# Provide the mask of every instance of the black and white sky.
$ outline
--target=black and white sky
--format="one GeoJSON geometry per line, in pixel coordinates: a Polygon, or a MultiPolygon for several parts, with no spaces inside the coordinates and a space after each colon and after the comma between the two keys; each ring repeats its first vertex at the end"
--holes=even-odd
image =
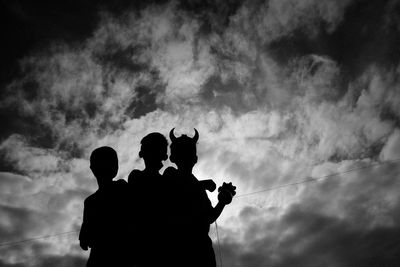
{"type": "MultiPolygon", "coordinates": [[[[219,219],[219,233],[224,266],[236,267],[281,266],[331,267],[352,266],[400,266],[400,184],[400,97],[400,0],[282,0],[92,1],[3,1],[1,2],[0,87],[0,244],[81,229],[83,199],[96,190],[97,184],[90,171],[88,160],[91,151],[98,146],[109,145],[117,150],[120,162],[119,178],[124,180],[132,169],[144,167],[138,155],[140,139],[149,132],[158,131],[166,135],[175,126],[177,133],[192,134],[194,126],[200,133],[198,148],[199,160],[194,172],[199,179],[214,179],[219,185],[224,181],[233,181],[241,195],[311,177],[342,173],[319,181],[236,198],[219,219]]],[[[88,255],[79,248],[76,233],[0,247],[0,267],[55,266],[84,266],[88,255]]],[[[215,241],[215,229],[210,234],[215,241]]]]}

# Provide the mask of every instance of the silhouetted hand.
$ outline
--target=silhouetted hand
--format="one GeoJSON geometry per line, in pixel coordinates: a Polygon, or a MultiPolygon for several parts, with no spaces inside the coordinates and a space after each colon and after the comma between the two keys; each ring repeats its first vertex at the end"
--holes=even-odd
{"type": "Polygon", "coordinates": [[[88,245],[84,242],[80,241],[80,247],[84,250],[86,250],[84,251],[88,250],[88,245]]]}
{"type": "Polygon", "coordinates": [[[202,184],[201,185],[204,189],[209,191],[212,192],[216,189],[216,185],[214,181],[210,179],[206,180],[198,181],[202,184]]]}
{"type": "Polygon", "coordinates": [[[218,198],[218,199],[221,203],[226,205],[231,203],[233,197],[236,193],[236,187],[231,184],[233,183],[228,183],[228,184],[224,182],[223,185],[218,188],[218,193],[219,191],[218,198]]]}

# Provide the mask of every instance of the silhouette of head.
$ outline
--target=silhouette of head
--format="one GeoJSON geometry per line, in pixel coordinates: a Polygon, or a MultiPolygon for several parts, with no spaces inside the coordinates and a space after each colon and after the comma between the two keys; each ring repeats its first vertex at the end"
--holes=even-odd
{"type": "Polygon", "coordinates": [[[170,160],[177,165],[178,169],[183,170],[191,170],[197,162],[197,152],[196,145],[199,138],[199,134],[195,128],[195,135],[191,138],[186,135],[182,135],[179,137],[175,137],[174,132],[174,127],[170,132],[169,137],[170,135],[171,143],[170,147],[171,151],[170,160]]]}
{"type": "Polygon", "coordinates": [[[102,187],[107,184],[111,182],[113,178],[117,175],[118,171],[118,157],[116,151],[112,148],[107,146],[103,146],[95,149],[91,154],[90,159],[90,167],[92,171],[98,182],[99,187],[102,187]]]}
{"type": "Polygon", "coordinates": [[[145,161],[146,169],[159,170],[161,169],[163,165],[162,162],[168,158],[167,151],[168,143],[166,139],[162,134],[157,132],[153,132],[145,136],[141,141],[141,149],[139,153],[139,157],[141,157],[145,161]]]}

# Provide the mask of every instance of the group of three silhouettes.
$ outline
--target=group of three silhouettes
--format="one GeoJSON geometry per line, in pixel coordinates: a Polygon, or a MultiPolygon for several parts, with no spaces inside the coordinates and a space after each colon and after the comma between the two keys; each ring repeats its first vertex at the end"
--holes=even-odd
{"type": "Polygon", "coordinates": [[[212,242],[208,235],[210,225],[218,218],[225,206],[231,202],[237,188],[230,184],[224,183],[218,190],[218,204],[213,208],[205,190],[214,191],[216,187],[215,183],[211,180],[200,181],[192,174],[192,170],[197,161],[196,145],[199,137],[197,130],[192,138],[185,135],[175,137],[173,128],[170,132],[170,160],[178,168],[168,167],[161,176],[159,172],[163,166],[162,162],[168,158],[167,152],[168,140],[160,133],[154,132],[147,135],[141,140],[141,148],[138,156],[144,160],[145,170],[133,170],[129,175],[127,184],[125,180],[112,181],[118,172],[118,159],[116,151],[110,147],[101,147],[94,150],[90,157],[90,167],[97,180],[99,189],[85,200],[84,205],[83,221],[79,237],[80,245],[84,250],[91,249],[89,258],[87,262],[88,267],[96,266],[137,267],[147,266],[206,267],[215,267],[216,263],[212,242]]]}

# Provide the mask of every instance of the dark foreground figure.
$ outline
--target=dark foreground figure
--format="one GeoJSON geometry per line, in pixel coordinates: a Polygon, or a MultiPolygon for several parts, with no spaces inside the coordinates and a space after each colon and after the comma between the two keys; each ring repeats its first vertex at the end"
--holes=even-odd
{"type": "Polygon", "coordinates": [[[145,170],[133,170],[128,177],[128,186],[124,180],[112,181],[118,171],[118,162],[117,153],[111,147],[101,147],[93,151],[90,160],[90,167],[99,184],[99,189],[85,200],[83,221],[79,238],[83,250],[92,249],[87,263],[87,267],[110,266],[123,267],[127,266],[138,267],[157,267],[162,266],[185,267],[215,267],[216,263],[212,242],[208,235],[210,225],[219,217],[225,206],[231,202],[236,188],[231,184],[223,184],[219,189],[218,204],[213,208],[205,190],[214,191],[217,185],[211,180],[200,181],[192,174],[192,170],[197,161],[196,143],[199,137],[197,130],[193,138],[183,135],[177,139],[171,129],[170,135],[171,141],[171,152],[170,159],[178,168],[168,167],[162,176],[159,172],[163,166],[162,162],[168,158],[167,153],[168,143],[165,137],[159,133],[150,133],[142,139],[139,155],[145,162],[145,170]]]}
{"type": "Polygon", "coordinates": [[[235,192],[235,187],[230,184],[225,184],[219,188],[218,203],[214,208],[207,195],[206,190],[215,191],[216,185],[212,180],[200,181],[192,174],[192,170],[197,161],[197,156],[196,145],[199,135],[196,129],[193,139],[184,134],[178,138],[176,138],[172,129],[170,133],[171,144],[170,147],[171,152],[170,161],[176,164],[177,169],[170,167],[166,169],[163,175],[168,189],[168,198],[166,202],[168,206],[168,214],[166,214],[166,220],[169,230],[167,239],[169,244],[166,248],[168,255],[166,258],[166,266],[184,267],[216,267],[215,256],[211,240],[208,235],[210,225],[219,217],[225,206],[231,202],[235,192]]]}
{"type": "Polygon", "coordinates": [[[131,223],[130,227],[131,238],[134,244],[131,248],[138,255],[135,267],[153,267],[170,266],[165,264],[166,251],[166,233],[170,230],[166,228],[165,217],[168,211],[165,202],[167,198],[167,190],[163,182],[163,178],[159,172],[163,166],[162,161],[165,161],[168,157],[167,153],[168,143],[165,137],[159,133],[155,132],[147,135],[141,140],[141,147],[139,155],[144,161],[146,169],[142,170],[133,169],[128,178],[130,201],[130,205],[131,223]]]}
{"type": "Polygon", "coordinates": [[[89,258],[86,267],[113,266],[132,266],[128,263],[134,259],[134,255],[126,251],[128,245],[126,232],[127,228],[126,210],[127,185],[124,180],[112,181],[118,172],[118,160],[116,151],[110,147],[100,147],[93,151],[90,158],[90,167],[97,180],[99,188],[97,191],[84,200],[84,208],[83,221],[79,237],[81,248],[85,250],[91,249],[89,258]]]}

